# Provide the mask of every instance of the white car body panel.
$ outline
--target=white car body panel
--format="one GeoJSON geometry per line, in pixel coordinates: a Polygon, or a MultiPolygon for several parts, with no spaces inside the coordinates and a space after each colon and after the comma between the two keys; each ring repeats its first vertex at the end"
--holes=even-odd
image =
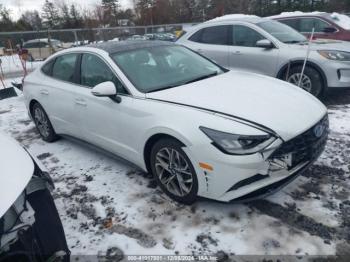
{"type": "Polygon", "coordinates": [[[34,170],[34,164],[31,158],[25,150],[14,140],[5,136],[4,134],[0,133],[0,146],[1,144],[0,153],[1,179],[0,186],[0,217],[2,217],[10,207],[16,200],[25,188],[29,182],[33,174],[34,170]]]}
{"type": "Polygon", "coordinates": [[[217,200],[228,201],[281,179],[288,177],[288,173],[269,178],[262,183],[257,183],[229,193],[224,193],[234,184],[258,173],[267,174],[269,168],[266,159],[281,143],[295,137],[316,124],[326,113],[326,108],[314,97],[290,84],[271,78],[250,73],[230,72],[201,81],[167,90],[150,93],[146,95],[138,91],[113,61],[107,52],[97,48],[87,47],[80,47],[56,53],[53,57],[66,53],[76,52],[93,53],[102,58],[111,68],[129,91],[131,95],[120,95],[122,102],[118,104],[107,97],[96,97],[91,93],[91,89],[75,84],[66,83],[44,75],[39,68],[24,80],[24,95],[27,108],[30,109],[30,103],[35,100],[41,103],[49,117],[57,134],[70,135],[86,141],[122,157],[147,171],[144,155],[144,151],[147,141],[154,135],[165,134],[175,138],[184,144],[183,148],[190,160],[196,172],[199,184],[198,195],[217,200]],[[254,123],[265,126],[278,134],[279,138],[269,148],[265,154],[258,153],[242,156],[224,154],[211,144],[211,140],[198,128],[202,126],[226,132],[249,135],[265,135],[263,129],[256,128],[254,123]],[[204,170],[198,166],[200,162],[208,163],[214,167],[213,171],[204,170]],[[41,89],[47,89],[49,95],[41,94],[41,89]],[[246,119],[251,124],[247,125],[246,121],[232,116],[246,119]]]}

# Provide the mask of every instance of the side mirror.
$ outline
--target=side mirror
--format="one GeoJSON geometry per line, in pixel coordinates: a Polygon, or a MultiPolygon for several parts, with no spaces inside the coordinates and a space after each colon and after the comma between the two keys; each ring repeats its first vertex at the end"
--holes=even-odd
{"type": "Polygon", "coordinates": [[[117,96],[117,90],[114,83],[110,81],[106,81],[108,82],[103,82],[97,85],[93,88],[91,92],[94,96],[101,97],[108,97],[112,99],[114,101],[118,103],[122,102],[121,101],[121,98],[117,96]]]}
{"type": "Polygon", "coordinates": [[[338,30],[334,27],[325,27],[323,30],[324,33],[334,33],[338,30]]]}
{"type": "Polygon", "coordinates": [[[256,47],[258,47],[268,49],[274,48],[274,47],[273,43],[270,40],[266,39],[262,39],[264,40],[260,40],[256,42],[256,47]]]}

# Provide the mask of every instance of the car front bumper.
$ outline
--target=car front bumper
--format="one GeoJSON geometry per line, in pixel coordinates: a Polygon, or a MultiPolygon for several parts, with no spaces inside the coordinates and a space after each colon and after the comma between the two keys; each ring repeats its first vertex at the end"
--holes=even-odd
{"type": "Polygon", "coordinates": [[[327,79],[327,86],[329,91],[336,89],[349,88],[350,86],[350,62],[345,62],[328,61],[328,62],[323,64],[322,67],[324,73],[327,79]]]}
{"type": "Polygon", "coordinates": [[[213,167],[212,170],[204,170],[195,166],[199,182],[199,195],[203,197],[225,202],[233,201],[238,202],[248,201],[266,196],[273,193],[294,180],[305,171],[308,167],[314,163],[323,151],[325,147],[328,135],[328,117],[326,117],[310,129],[287,142],[278,139],[263,153],[258,153],[253,155],[239,156],[226,155],[220,152],[209,152],[212,148],[207,149],[201,148],[199,158],[203,159],[213,167]],[[313,137],[314,130],[320,123],[325,127],[324,131],[320,137],[313,137]],[[204,156],[211,156],[206,158],[204,156]]]}

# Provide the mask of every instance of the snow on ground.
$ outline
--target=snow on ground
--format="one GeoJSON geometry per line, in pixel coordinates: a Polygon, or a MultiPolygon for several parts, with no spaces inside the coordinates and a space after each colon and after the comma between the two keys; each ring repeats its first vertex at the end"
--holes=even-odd
{"type": "MultiPolygon", "coordinates": [[[[23,75],[23,67],[21,63],[20,59],[18,55],[12,55],[10,56],[0,56],[1,61],[1,65],[5,78],[11,78],[23,75]]],[[[26,67],[28,72],[30,72],[37,68],[39,66],[43,64],[43,61],[35,61],[33,62],[26,62],[26,67]]]]}
{"type": "Polygon", "coordinates": [[[202,199],[192,206],[185,206],[169,200],[155,185],[148,175],[141,172],[117,158],[79,142],[65,139],[49,144],[41,140],[33,124],[29,119],[21,96],[0,101],[0,130],[15,138],[45,165],[55,182],[56,188],[53,193],[65,230],[68,243],[73,255],[103,254],[112,250],[121,250],[125,255],[156,254],[178,254],[279,255],[350,255],[350,182],[350,91],[328,100],[331,131],[326,150],[319,160],[309,171],[285,188],[266,199],[244,204],[226,204],[202,199]]]}

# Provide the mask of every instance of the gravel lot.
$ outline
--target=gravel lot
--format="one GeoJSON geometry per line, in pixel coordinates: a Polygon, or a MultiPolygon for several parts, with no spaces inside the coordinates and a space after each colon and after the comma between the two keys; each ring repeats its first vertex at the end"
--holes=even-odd
{"type": "Polygon", "coordinates": [[[229,255],[346,255],[350,255],[350,92],[342,92],[328,98],[325,102],[329,109],[331,129],[330,137],[325,151],[316,164],[306,173],[281,191],[266,199],[246,204],[225,204],[207,200],[202,200],[192,206],[180,205],[168,199],[156,186],[148,174],[143,173],[116,158],[81,143],[63,138],[52,145],[41,140],[33,124],[29,119],[21,96],[0,101],[0,130],[15,138],[45,165],[55,182],[56,188],[53,193],[65,230],[69,246],[73,255],[85,254],[98,255],[108,254],[112,255],[169,254],[217,254],[224,259],[229,255]]]}

